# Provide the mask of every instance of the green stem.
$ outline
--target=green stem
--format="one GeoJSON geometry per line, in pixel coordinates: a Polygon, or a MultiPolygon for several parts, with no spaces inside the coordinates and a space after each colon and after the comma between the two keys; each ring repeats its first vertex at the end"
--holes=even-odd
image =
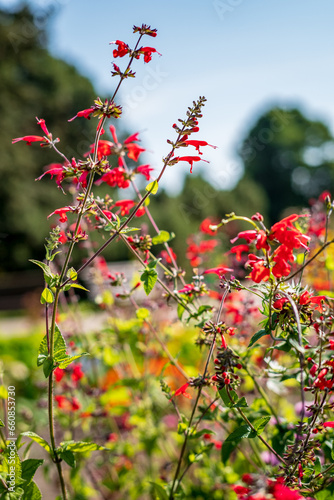
{"type": "MultiPolygon", "coordinates": [[[[67,493],[60,460],[57,453],[56,448],[54,425],[53,400],[53,369],[49,375],[48,384],[48,412],[49,428],[51,448],[53,460],[56,464],[57,469],[60,482],[63,500],[67,500],[67,493]]],[[[49,352],[50,360],[53,361],[54,353],[54,338],[56,322],[56,315],[60,291],[59,287],[56,291],[50,331],[50,350],[49,352]]]]}

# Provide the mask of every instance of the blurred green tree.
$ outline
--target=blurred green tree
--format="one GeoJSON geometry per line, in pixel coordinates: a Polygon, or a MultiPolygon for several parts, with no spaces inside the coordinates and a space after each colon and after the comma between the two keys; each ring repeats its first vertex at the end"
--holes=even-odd
{"type": "Polygon", "coordinates": [[[245,170],[244,179],[253,179],[264,192],[268,205],[268,214],[271,223],[277,221],[283,210],[289,207],[300,207],[307,206],[310,198],[316,197],[326,189],[332,190],[334,186],[334,145],[333,138],[327,126],[320,121],[309,120],[297,109],[284,109],[276,107],[262,114],[243,141],[239,153],[243,161],[245,170]]]}
{"type": "Polygon", "coordinates": [[[71,203],[55,186],[54,182],[33,182],[41,174],[45,165],[59,161],[55,153],[47,149],[42,150],[38,144],[27,146],[23,142],[15,145],[10,144],[12,139],[26,135],[43,135],[34,117],[45,118],[48,127],[53,136],[61,139],[60,148],[69,158],[81,156],[87,150],[93,136],[94,124],[87,120],[76,120],[70,124],[66,121],[75,115],[78,110],[89,107],[96,95],[92,85],[88,79],[79,74],[74,67],[61,60],[52,57],[46,48],[47,38],[48,19],[36,21],[36,13],[32,13],[26,6],[15,12],[0,11],[0,88],[1,96],[0,105],[1,127],[0,144],[1,152],[0,175],[0,270],[24,269],[29,265],[28,258],[42,259],[44,255],[43,249],[44,240],[49,230],[49,223],[45,216],[56,208],[71,203]]]}

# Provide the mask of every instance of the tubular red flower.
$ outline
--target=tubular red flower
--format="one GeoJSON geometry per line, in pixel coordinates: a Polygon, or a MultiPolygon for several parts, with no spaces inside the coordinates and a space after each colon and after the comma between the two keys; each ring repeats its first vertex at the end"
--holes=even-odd
{"type": "Polygon", "coordinates": [[[224,275],[225,273],[229,272],[233,272],[233,269],[229,268],[225,266],[217,266],[219,267],[212,268],[207,270],[202,273],[204,274],[208,274],[212,273],[216,274],[220,277],[224,275]]]}
{"type": "Polygon", "coordinates": [[[90,115],[96,110],[93,108],[90,108],[79,111],[73,118],[72,118],[67,121],[70,122],[74,120],[75,118],[79,117],[83,117],[87,119],[90,119],[90,115]]]}
{"type": "Polygon", "coordinates": [[[41,180],[46,174],[50,174],[52,180],[55,175],[56,179],[56,183],[60,188],[66,172],[63,165],[61,164],[53,163],[47,166],[48,170],[47,170],[39,177],[34,180],[38,181],[36,180],[41,180]]]}
{"type": "Polygon", "coordinates": [[[41,146],[48,144],[50,142],[44,137],[32,135],[28,135],[28,136],[19,137],[12,140],[12,144],[16,143],[20,141],[25,141],[28,146],[29,146],[33,143],[31,142],[42,142],[41,146]]]}
{"type": "Polygon", "coordinates": [[[237,245],[231,248],[230,252],[236,254],[236,257],[237,261],[241,261],[241,256],[242,252],[246,252],[249,251],[249,245],[243,244],[239,245],[237,245]]]}
{"type": "Polygon", "coordinates": [[[136,203],[132,200],[120,200],[115,203],[115,206],[120,207],[121,211],[121,216],[123,216],[129,214],[132,207],[133,208],[135,204],[136,203]]]}
{"type": "Polygon", "coordinates": [[[125,151],[127,152],[127,156],[131,159],[137,162],[139,157],[141,153],[145,151],[146,150],[138,145],[139,144],[133,143],[127,143],[125,147],[125,151]]]}
{"type": "Polygon", "coordinates": [[[144,62],[147,63],[152,60],[152,53],[156,53],[161,56],[161,55],[155,48],[149,47],[141,47],[137,52],[144,55],[144,62]]]}
{"type": "Polygon", "coordinates": [[[62,208],[56,209],[55,211],[50,214],[49,214],[47,218],[49,218],[53,215],[55,215],[55,214],[60,216],[59,221],[60,222],[66,222],[68,219],[66,213],[70,211],[74,211],[72,207],[64,207],[62,208]]]}
{"type": "Polygon", "coordinates": [[[189,399],[192,399],[192,396],[188,393],[186,391],[189,386],[189,382],[187,382],[187,383],[183,385],[178,389],[176,390],[174,394],[170,400],[174,397],[179,395],[183,395],[185,397],[189,399]]]}
{"type": "Polygon", "coordinates": [[[206,142],[207,141],[195,140],[184,140],[183,143],[189,145],[194,146],[200,155],[203,154],[200,150],[200,147],[207,146],[209,146],[215,149],[218,147],[213,145],[212,145],[206,142]]]}
{"type": "Polygon", "coordinates": [[[110,42],[110,44],[115,44],[119,47],[118,48],[113,50],[113,57],[115,58],[119,57],[123,57],[128,53],[130,52],[130,48],[129,47],[125,42],[118,40],[117,40],[113,42],[110,42]]]}
{"type": "Polygon", "coordinates": [[[184,161],[188,162],[189,163],[191,167],[190,169],[190,173],[192,173],[193,163],[196,162],[201,161],[201,160],[207,163],[210,161],[204,160],[198,156],[184,156],[182,157],[177,157],[177,162],[184,161]]]}
{"type": "Polygon", "coordinates": [[[37,124],[40,125],[44,133],[48,136],[50,135],[50,134],[46,126],[45,121],[44,119],[40,119],[37,117],[36,116],[37,124]]]}
{"type": "Polygon", "coordinates": [[[136,167],[135,172],[139,173],[145,176],[146,180],[148,181],[151,179],[150,172],[154,170],[155,169],[151,168],[148,164],[144,165],[143,165],[136,167]]]}

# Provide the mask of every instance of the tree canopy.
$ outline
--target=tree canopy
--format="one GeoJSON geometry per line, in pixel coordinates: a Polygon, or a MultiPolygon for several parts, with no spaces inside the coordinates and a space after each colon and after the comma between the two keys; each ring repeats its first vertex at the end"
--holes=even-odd
{"type": "Polygon", "coordinates": [[[263,189],[268,205],[268,214],[271,222],[277,221],[282,211],[288,207],[307,206],[309,199],[317,196],[326,189],[333,189],[334,183],[333,138],[327,126],[321,122],[308,119],[297,109],[291,109],[273,108],[263,114],[251,129],[243,141],[239,153],[243,161],[245,169],[244,178],[252,179],[263,189]]]}

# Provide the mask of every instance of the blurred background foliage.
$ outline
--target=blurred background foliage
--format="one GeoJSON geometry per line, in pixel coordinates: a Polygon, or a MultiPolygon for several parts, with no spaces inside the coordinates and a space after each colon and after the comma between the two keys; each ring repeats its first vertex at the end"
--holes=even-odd
{"type": "MultiPolygon", "coordinates": [[[[47,33],[50,23],[40,22],[39,13],[25,6],[14,12],[0,10],[0,80],[1,98],[0,103],[2,131],[0,138],[1,152],[0,177],[0,242],[0,268],[2,272],[32,268],[28,258],[44,259],[44,239],[48,234],[50,223],[46,216],[57,208],[73,203],[71,197],[66,198],[56,187],[55,182],[45,177],[40,183],[33,180],[41,175],[45,165],[59,161],[55,154],[36,145],[28,147],[22,142],[13,147],[11,142],[13,138],[31,134],[42,135],[34,117],[44,118],[53,135],[61,139],[59,147],[70,158],[81,159],[93,140],[96,122],[82,119],[69,123],[68,119],[75,115],[77,111],[89,107],[98,94],[88,79],[81,75],[73,66],[51,56],[47,49],[48,41],[47,33]]],[[[163,189],[151,202],[150,208],[160,228],[174,232],[176,236],[173,246],[181,266],[185,266],[186,237],[197,232],[201,221],[208,216],[218,219],[233,211],[247,216],[260,211],[271,224],[289,207],[297,208],[307,205],[309,198],[318,196],[324,189],[332,190],[334,181],[333,137],[325,124],[307,119],[298,109],[273,108],[264,112],[240,142],[239,154],[244,164],[244,175],[232,191],[223,191],[210,184],[199,175],[188,175],[182,190],[176,197],[169,196],[163,189]]],[[[122,245],[118,243],[106,255],[107,260],[119,260],[130,257],[122,245]]],[[[111,193],[112,198],[118,193],[111,193]]]]}

